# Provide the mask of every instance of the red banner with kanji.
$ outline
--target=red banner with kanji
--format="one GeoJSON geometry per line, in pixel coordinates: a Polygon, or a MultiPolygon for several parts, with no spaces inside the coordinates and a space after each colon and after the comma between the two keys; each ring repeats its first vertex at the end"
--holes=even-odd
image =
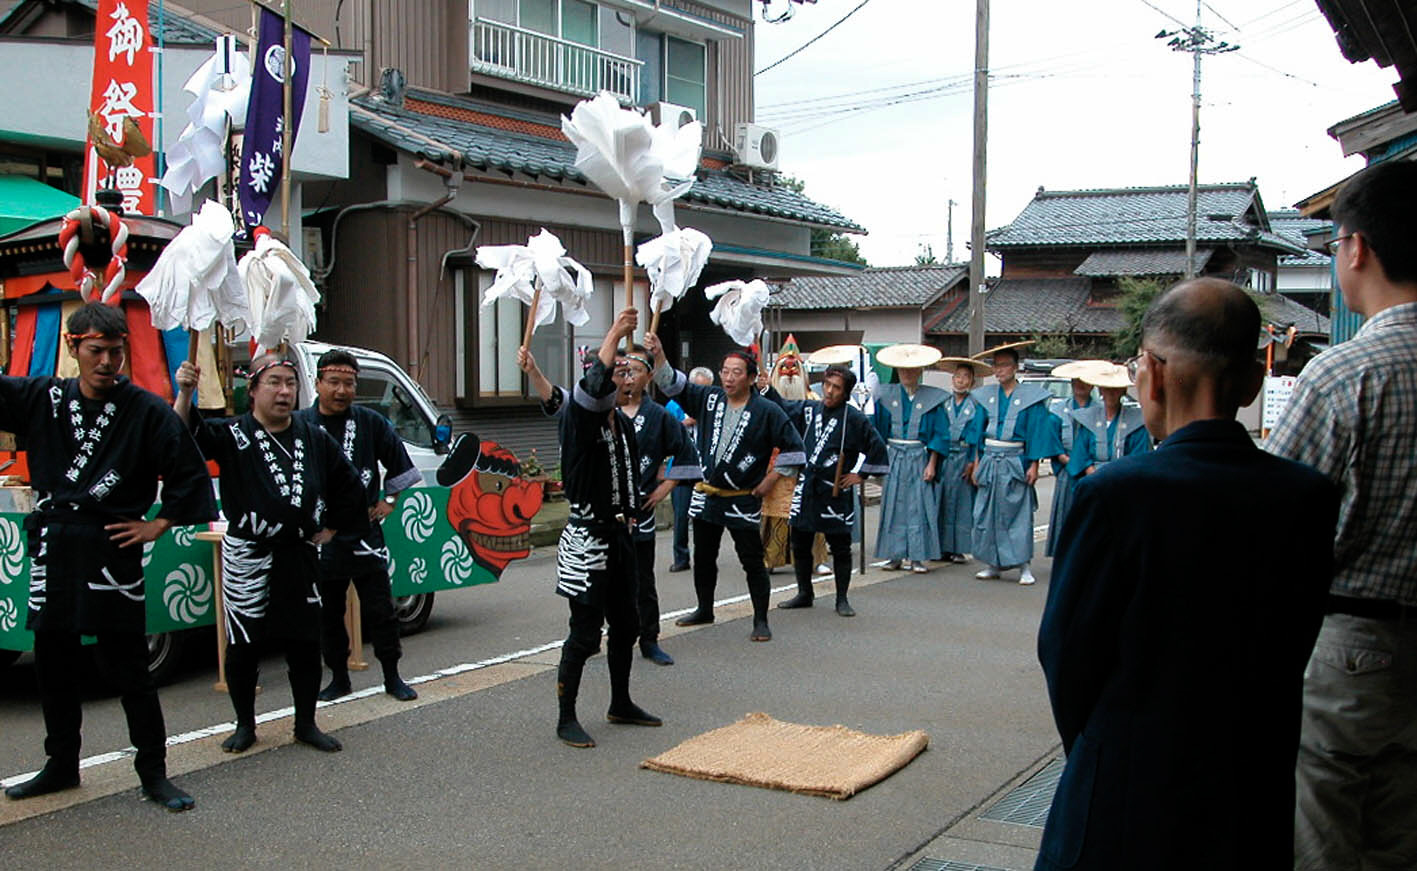
{"type": "Polygon", "coordinates": [[[108,186],[123,193],[123,209],[128,213],[155,214],[155,156],[150,152],[138,158],[132,152],[146,151],[131,140],[125,143],[125,119],[130,119],[146,142],[153,142],[154,112],[152,39],[149,31],[148,0],[99,0],[95,29],[95,47],[90,132],[85,154],[83,202],[93,204],[95,191],[108,186]],[[95,128],[99,126],[109,141],[98,143],[95,128]]]}

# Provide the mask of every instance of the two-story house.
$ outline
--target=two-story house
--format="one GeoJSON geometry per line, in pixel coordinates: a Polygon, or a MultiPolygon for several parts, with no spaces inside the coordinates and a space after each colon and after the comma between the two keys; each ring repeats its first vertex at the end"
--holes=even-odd
{"type": "MultiPolygon", "coordinates": [[[[576,328],[561,321],[538,329],[531,348],[551,378],[563,384],[579,376],[575,348],[597,344],[624,298],[617,207],[574,168],[575,150],[560,132],[560,118],[582,99],[608,89],[627,106],[644,107],[657,118],[695,118],[705,123],[704,154],[696,185],[677,205],[678,222],[707,232],[715,246],[700,286],[727,279],[849,272],[857,269],[811,255],[812,230],[865,232],[847,217],[776,183],[777,140],[752,127],[740,149],[739,126],[753,122],[753,8],[748,0],[300,0],[297,21],[332,43],[329,53],[349,61],[347,174],[332,179],[303,179],[295,201],[301,211],[301,249],[318,277],[324,298],[317,338],[384,350],[407,367],[440,406],[454,410],[455,424],[514,447],[551,448],[555,427],[541,417],[514,362],[526,313],[515,301],[481,306],[481,293],[494,277],[474,264],[478,245],[522,243],[543,227],[559,236],[571,255],[595,273],[591,323],[576,328]]],[[[708,305],[696,291],[664,316],[660,332],[672,356],[683,363],[709,362],[731,343],[707,318],[708,305]]],[[[250,9],[226,0],[166,2],[166,12],[243,34],[250,26],[250,9]]],[[[23,0],[73,17],[93,0],[23,0]]],[[[637,242],[659,233],[647,206],[638,214],[637,242]]]]}
{"type": "MultiPolygon", "coordinates": [[[[1173,282],[1186,272],[1187,186],[1171,186],[1055,191],[1042,188],[1012,223],[987,234],[987,249],[1002,259],[1001,274],[984,297],[986,346],[1042,335],[1064,337],[1078,354],[1108,354],[1112,335],[1125,324],[1116,306],[1121,278],[1139,278],[1173,282]]],[[[1241,183],[1198,186],[1196,273],[1221,277],[1265,295],[1274,292],[1279,256],[1305,254],[1305,248],[1273,230],[1254,179],[1241,183]]],[[[969,315],[965,288],[941,298],[935,316],[927,319],[927,335],[948,354],[962,353],[967,347],[969,315]]]]}

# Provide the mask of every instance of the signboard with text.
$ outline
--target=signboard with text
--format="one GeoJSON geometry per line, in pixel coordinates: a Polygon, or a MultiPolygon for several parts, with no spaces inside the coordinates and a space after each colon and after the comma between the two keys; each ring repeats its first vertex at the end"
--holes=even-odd
{"type": "Polygon", "coordinates": [[[1289,401],[1293,391],[1296,380],[1296,376],[1266,376],[1264,384],[1262,418],[1262,428],[1266,431],[1273,429],[1277,423],[1280,416],[1289,401]]]}
{"type": "MultiPolygon", "coordinates": [[[[153,63],[148,13],[149,0],[99,0],[95,31],[95,48],[90,110],[100,120],[109,137],[120,144],[124,138],[124,119],[131,118],[148,142],[153,142],[153,63]]],[[[93,204],[95,191],[106,186],[122,192],[124,209],[126,213],[155,214],[155,158],[153,154],[134,159],[130,166],[112,167],[100,157],[92,140],[86,146],[83,182],[83,202],[93,204]]]]}

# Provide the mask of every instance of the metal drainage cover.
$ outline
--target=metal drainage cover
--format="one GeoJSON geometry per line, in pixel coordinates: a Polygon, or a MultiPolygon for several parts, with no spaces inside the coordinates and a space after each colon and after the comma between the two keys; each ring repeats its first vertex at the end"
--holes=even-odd
{"type": "Polygon", "coordinates": [[[999,867],[941,860],[926,857],[920,860],[908,870],[911,871],[1008,871],[999,867]]]}
{"type": "Polygon", "coordinates": [[[1042,828],[1046,821],[1056,789],[1064,767],[1064,759],[1055,758],[1028,780],[1007,794],[994,805],[981,815],[982,819],[1042,828]]]}

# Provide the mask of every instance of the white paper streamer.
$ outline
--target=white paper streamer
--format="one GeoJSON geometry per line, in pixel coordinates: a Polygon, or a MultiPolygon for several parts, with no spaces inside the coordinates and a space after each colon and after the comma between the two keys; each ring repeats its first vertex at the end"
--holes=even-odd
{"type": "Polygon", "coordinates": [[[709,300],[718,299],[717,303],[710,313],[710,319],[723,328],[726,333],[740,345],[747,346],[756,341],[764,327],[761,314],[769,299],[769,286],[759,278],[748,281],[733,280],[717,284],[705,289],[705,295],[709,300]]]}
{"type": "Polygon", "coordinates": [[[542,293],[533,317],[536,326],[551,322],[555,315],[555,306],[559,302],[567,322],[578,326],[590,321],[586,305],[593,292],[592,273],[573,259],[566,256],[565,248],[556,236],[543,228],[524,245],[479,246],[476,253],[476,262],[483,268],[496,270],[495,282],[484,292],[483,307],[507,296],[530,306],[535,296],[535,282],[540,281],[542,293]]]}
{"type": "Polygon", "coordinates": [[[160,330],[179,328],[206,330],[217,320],[240,336],[247,334],[254,319],[239,275],[232,242],[234,222],[230,212],[218,203],[207,199],[194,217],[191,225],[182,229],[166,246],[151,270],[134,288],[148,302],[153,325],[160,330]]]}

